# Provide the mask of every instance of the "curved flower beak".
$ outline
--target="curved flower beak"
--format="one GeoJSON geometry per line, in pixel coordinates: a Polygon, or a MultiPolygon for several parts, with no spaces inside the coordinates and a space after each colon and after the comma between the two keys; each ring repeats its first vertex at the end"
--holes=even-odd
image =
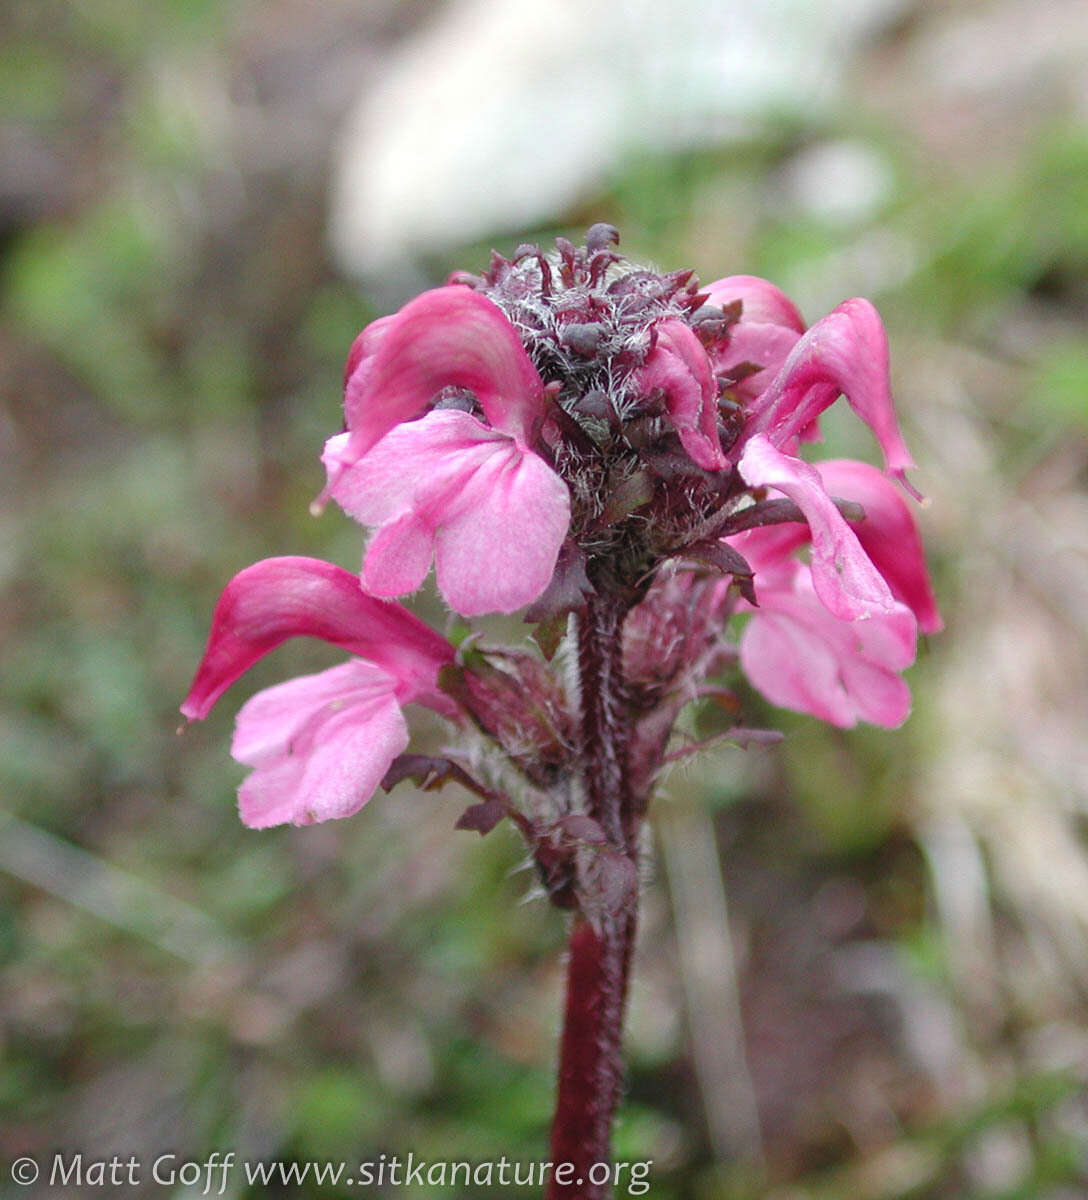
{"type": "Polygon", "coordinates": [[[904,471],[915,466],[899,430],[890,388],[888,342],[879,314],[867,300],[857,298],[845,301],[809,329],[795,344],[775,377],[750,408],[749,433],[764,433],[776,447],[790,449],[822,412],[841,394],[873,431],[883,452],[888,472],[905,482],[904,471]]]}
{"type": "Polygon", "coordinates": [[[333,644],[376,665],[393,678],[399,698],[406,700],[434,690],[439,668],[453,659],[454,647],[401,606],[365,594],[356,575],[332,564],[302,556],[265,559],[243,570],[227,584],[216,607],[205,653],[181,710],[188,719],[203,719],[226,689],[252,665],[292,636],[312,636],[333,644]]]}
{"type": "Polygon", "coordinates": [[[391,429],[422,414],[444,387],[471,389],[491,426],[528,445],[543,414],[543,384],[512,325],[493,302],[472,289],[456,284],[429,290],[404,306],[396,315],[375,323],[358,338],[349,356],[344,405],[350,438],[344,461],[357,461],[391,429]]]}
{"type": "MultiPolygon", "coordinates": [[[[364,373],[370,370],[378,347],[384,335],[397,320],[396,314],[375,319],[358,334],[349,350],[344,369],[343,386],[346,392],[350,381],[361,369],[364,373]]],[[[355,384],[356,390],[365,390],[365,373],[355,384]]]]}

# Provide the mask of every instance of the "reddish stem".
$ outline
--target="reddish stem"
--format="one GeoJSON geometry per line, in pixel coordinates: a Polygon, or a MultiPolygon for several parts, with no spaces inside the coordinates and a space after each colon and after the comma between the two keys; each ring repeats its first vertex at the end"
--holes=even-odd
{"type": "Polygon", "coordinates": [[[569,1164],[558,1177],[553,1174],[547,1194],[549,1200],[602,1200],[610,1195],[611,1129],[623,1082],[622,1030],[634,921],[634,914],[611,921],[599,936],[584,918],[577,918],[571,933],[565,1020],[561,1044],[557,1107],[553,1126],[551,1152],[554,1165],[569,1164]]]}
{"type": "Polygon", "coordinates": [[[632,850],[636,832],[631,826],[631,801],[628,784],[631,713],[623,671],[622,631],[628,607],[614,601],[609,603],[598,599],[590,602],[579,620],[579,675],[582,717],[582,749],[587,811],[601,826],[611,846],[626,853],[632,850]]]}
{"type": "MultiPolygon", "coordinates": [[[[637,911],[637,889],[632,889],[617,910],[590,923],[582,914],[575,918],[570,938],[565,1018],[560,1050],[557,1104],[552,1133],[552,1160],[560,1174],[551,1176],[547,1200],[603,1200],[610,1195],[611,1129],[623,1082],[622,1031],[637,911]]],[[[628,749],[630,718],[622,671],[622,628],[626,608],[599,601],[592,603],[579,622],[579,661],[582,707],[582,740],[587,812],[603,828],[611,850],[635,858],[638,831],[628,788],[628,749]]]]}

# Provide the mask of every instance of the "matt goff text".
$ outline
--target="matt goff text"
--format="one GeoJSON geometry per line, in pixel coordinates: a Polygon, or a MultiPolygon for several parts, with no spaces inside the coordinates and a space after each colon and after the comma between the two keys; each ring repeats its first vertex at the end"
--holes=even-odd
{"type": "MultiPolygon", "coordinates": [[[[144,1182],[143,1165],[134,1155],[126,1158],[116,1155],[108,1159],[86,1159],[79,1153],[66,1155],[60,1151],[53,1156],[48,1178],[49,1186],[108,1187],[137,1186],[144,1182]]],[[[204,1161],[187,1160],[174,1153],[162,1153],[151,1162],[149,1178],[152,1182],[165,1186],[183,1185],[192,1189],[203,1183],[200,1196],[223,1195],[236,1160],[236,1153],[215,1151],[204,1161]]]]}

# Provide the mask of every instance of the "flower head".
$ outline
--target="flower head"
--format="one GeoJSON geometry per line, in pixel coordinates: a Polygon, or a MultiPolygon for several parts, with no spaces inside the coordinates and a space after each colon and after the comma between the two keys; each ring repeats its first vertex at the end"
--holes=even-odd
{"type": "Polygon", "coordinates": [[[796,307],[774,284],[749,275],[726,276],[702,290],[691,271],[661,273],[628,264],[616,251],[616,230],[599,224],[579,248],[560,238],[553,253],[525,245],[478,276],[460,274],[364,328],[351,347],[345,370],[344,429],[324,445],[324,494],[371,531],[360,576],[312,559],[271,559],[245,570],[227,585],[214,616],[208,646],[183,712],[201,718],[237,676],[289,636],[319,636],[356,656],[347,664],[261,692],[240,710],[233,751],[254,770],[240,791],[243,819],[256,825],[319,820],[357,810],[408,743],[401,706],[414,701],[476,726],[533,787],[558,789],[548,804],[561,810],[577,792],[578,742],[561,683],[536,659],[510,651],[455,649],[390,599],[417,590],[434,564],[438,590],[463,617],[524,609],[547,656],[565,633],[568,616],[603,621],[625,660],[630,786],[646,800],[679,711],[713,672],[738,665],[769,699],[845,727],[861,719],[890,727],[906,718],[911,700],[901,672],[913,661],[917,634],[941,627],[914,519],[896,485],[874,467],[855,462],[808,463],[800,446],[818,436],[819,417],[841,394],[875,434],[889,475],[902,485],[912,461],[899,429],[890,391],[887,338],[873,305],[852,298],[807,329],[796,307]],[[748,614],[738,646],[728,642],[732,614],[748,614]]]}

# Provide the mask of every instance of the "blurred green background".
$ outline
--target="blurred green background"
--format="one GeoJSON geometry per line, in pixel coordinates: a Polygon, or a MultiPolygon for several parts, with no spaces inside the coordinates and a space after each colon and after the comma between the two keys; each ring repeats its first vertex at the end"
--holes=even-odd
{"type": "MultiPolygon", "coordinates": [[[[227,756],[233,712],[258,687],[338,660],[325,646],[288,646],[253,672],[206,723],[178,734],[179,712],[222,583],[255,558],[290,552],[357,564],[361,531],[335,510],[311,519],[322,439],[339,428],[340,367],[358,328],[456,267],[483,268],[488,252],[611,221],[628,256],[700,274],[761,273],[797,297],[810,321],[854,293],[877,301],[889,329],[898,404],[928,505],[920,513],[947,625],[910,673],[916,712],[904,730],[837,732],[746,699],[750,720],[787,729],[781,748],[719,751],[669,777],[657,806],[628,1039],[630,1076],[616,1156],[653,1162],[654,1198],[1073,1200],[1088,1194],[1088,325],[1088,18],[1074,0],[901,3],[767,6],[764,22],[782,22],[781,56],[822,45],[819,71],[755,94],[780,52],[752,50],[742,79],[717,68],[698,32],[740,29],[744,7],[703,3],[673,45],[653,5],[543,5],[396,3],[392,0],[6,0],[0,49],[0,978],[0,1160],[65,1151],[203,1160],[215,1148],[250,1159],[545,1158],[560,1000],[563,918],[538,898],[513,832],[453,833],[463,797],[395,789],[351,820],[305,830],[245,831],[233,808],[241,771],[227,756]],[[564,68],[599,82],[607,62],[626,117],[597,125],[588,156],[525,100],[540,69],[560,104],[564,68]],[[343,129],[353,106],[382,86],[381,137],[407,137],[400,159],[343,129]],[[458,128],[494,172],[474,176],[482,207],[441,174],[458,128]],[[450,96],[415,145],[414,94],[450,96]],[[655,127],[639,104],[651,89],[680,102],[655,127]],[[347,161],[376,188],[356,198],[347,161]],[[603,18],[610,37],[578,43],[603,18]]],[[[876,457],[866,431],[835,415],[826,424],[830,452],[876,457]]]]}

